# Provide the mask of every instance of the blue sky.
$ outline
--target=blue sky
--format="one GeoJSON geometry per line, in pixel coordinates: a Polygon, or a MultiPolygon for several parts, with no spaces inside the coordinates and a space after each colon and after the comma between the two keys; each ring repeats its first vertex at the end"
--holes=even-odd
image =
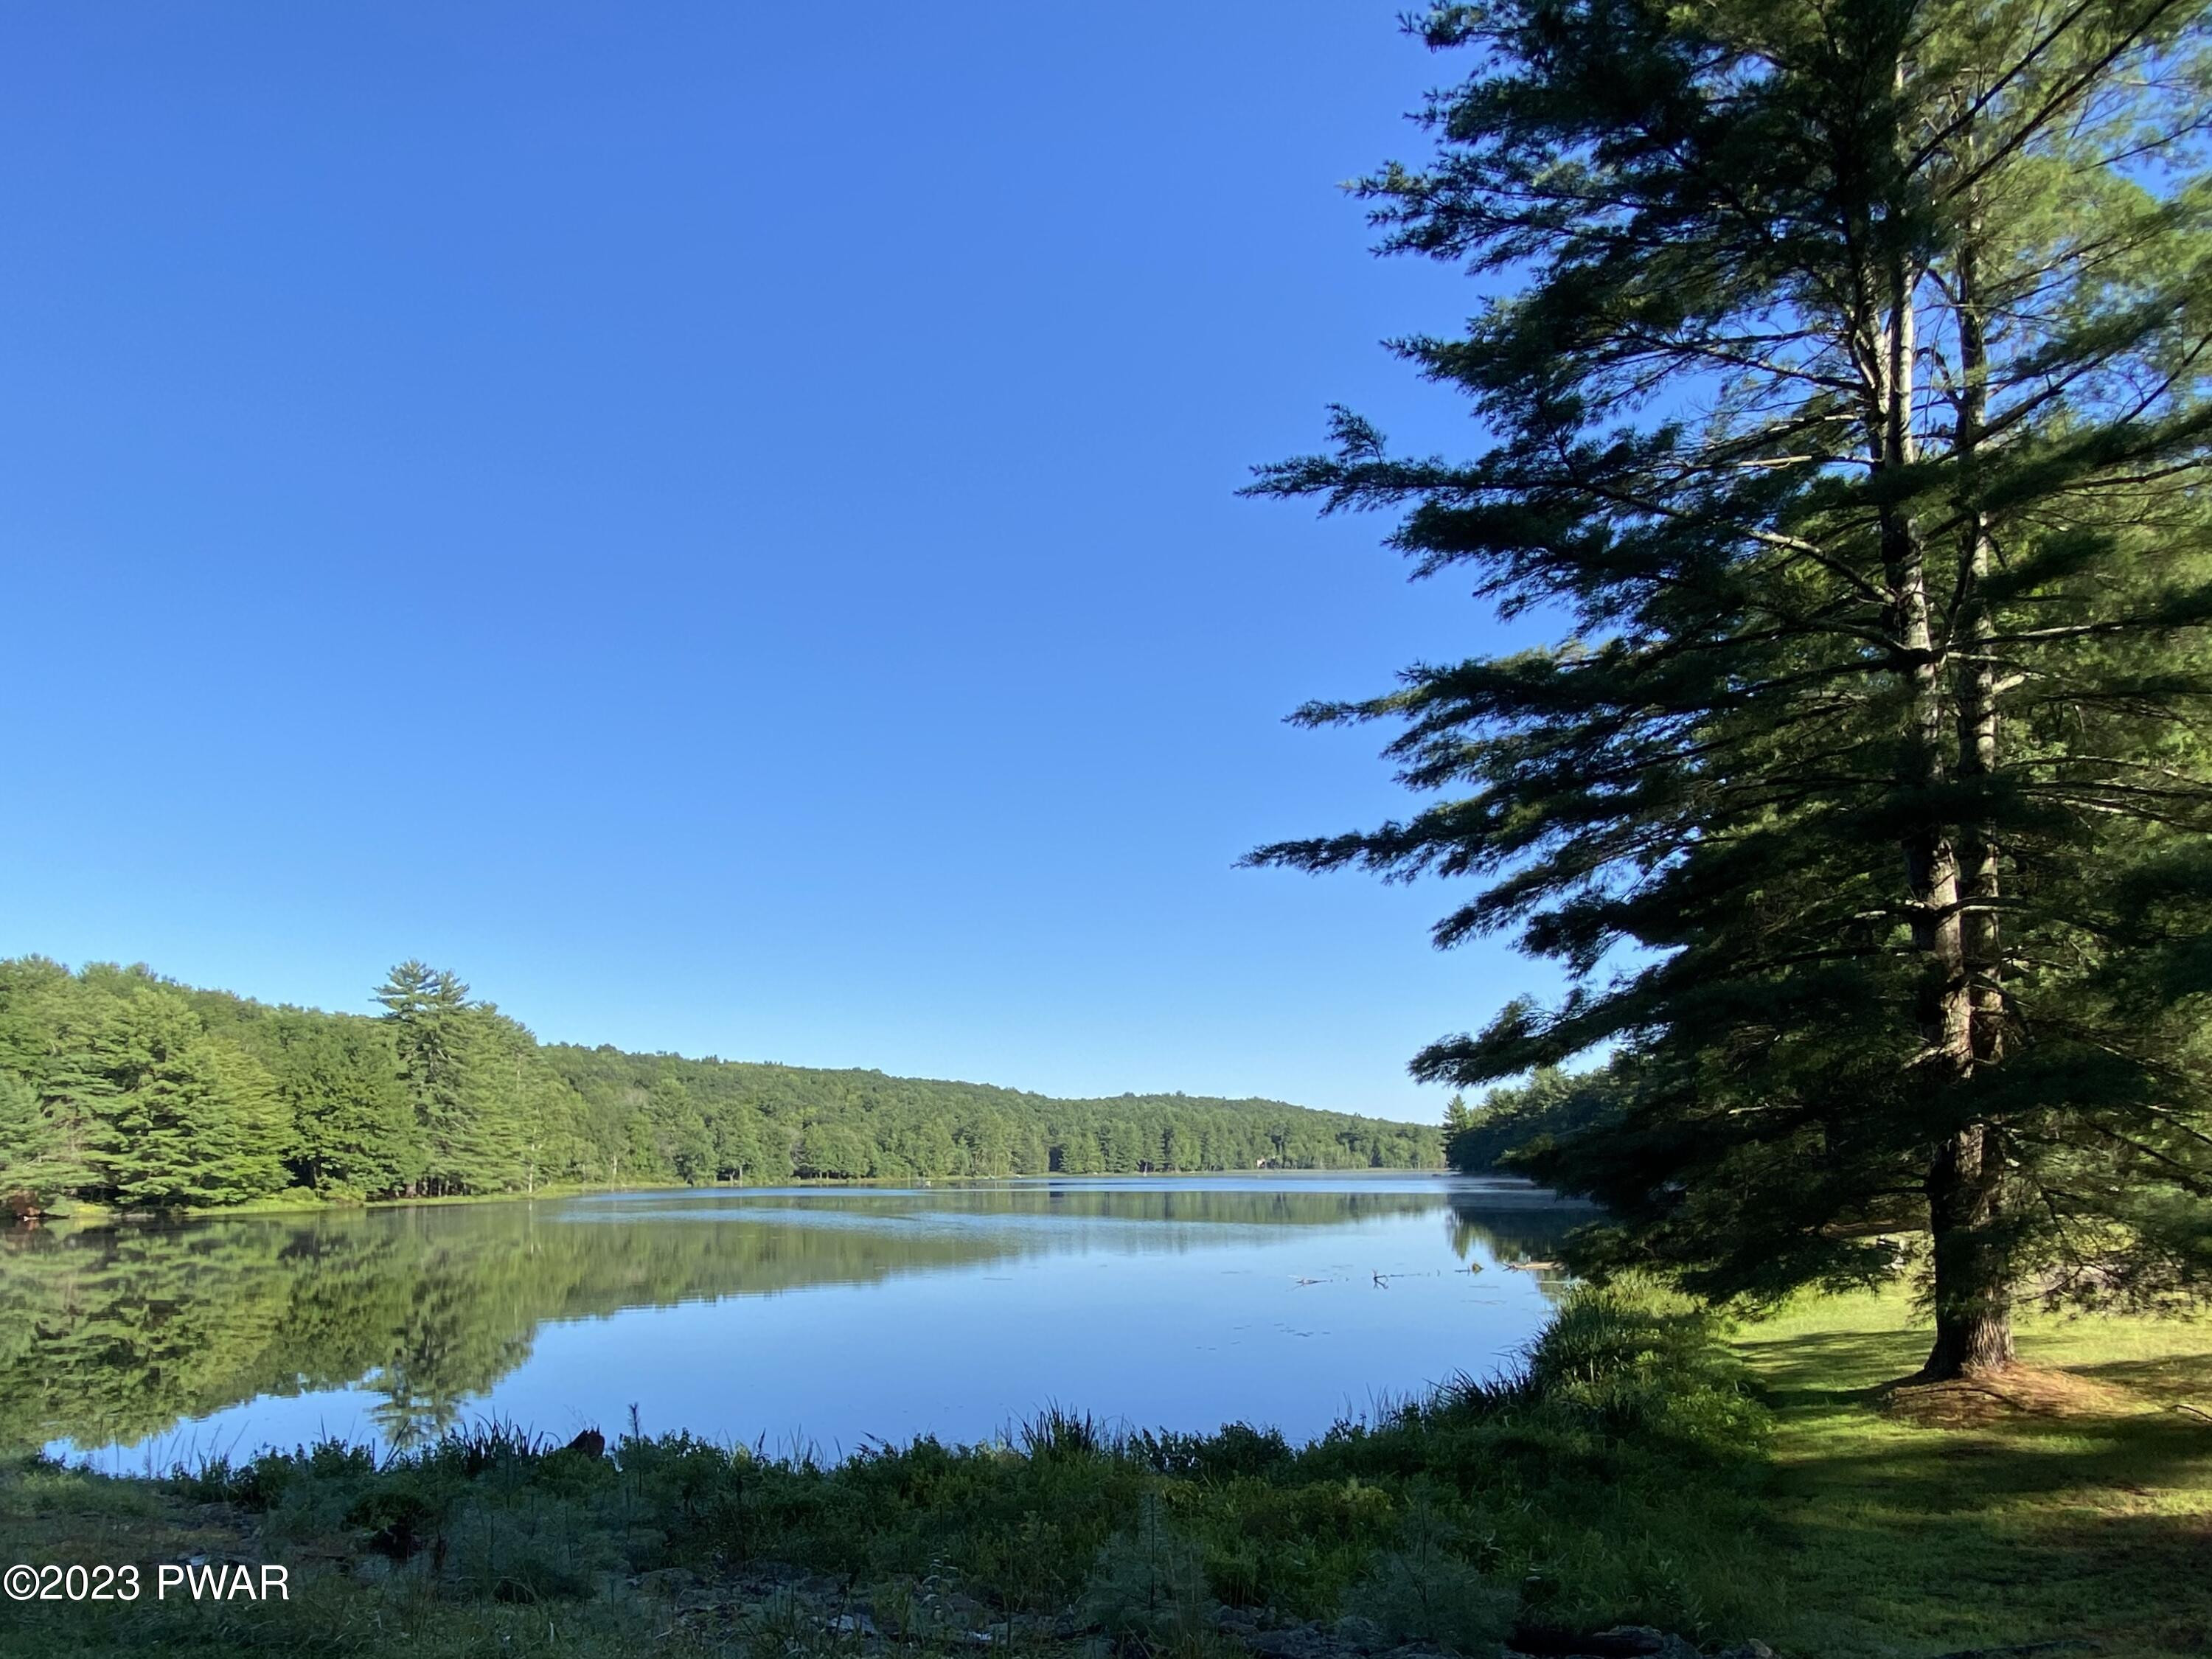
{"type": "Polygon", "coordinates": [[[7,629],[7,810],[0,814],[0,951],[129,960],[264,998],[355,1008],[393,959],[448,964],[546,1038],[981,1079],[1067,1094],[1178,1088],[1432,1117],[1441,1102],[1403,1076],[1412,1050],[1550,977],[1494,943],[1437,955],[1425,935],[1448,894],[1231,867],[1255,842],[1363,823],[1407,805],[1374,757],[1383,733],[1300,734],[1279,721],[1302,699],[1378,690],[1401,663],[1492,647],[1500,635],[1457,584],[1408,585],[1376,522],[1235,499],[1249,465],[1315,446],[1328,401],[1350,401],[1413,448],[1471,445],[1466,410],[1379,350],[1382,336],[1453,325],[1476,297],[1452,272],[1376,258],[1340,179],[1422,144],[1401,113],[1453,71],[1395,30],[1397,1],[945,6],[873,11],[677,3],[5,7],[0,25],[0,562],[7,629]]]}

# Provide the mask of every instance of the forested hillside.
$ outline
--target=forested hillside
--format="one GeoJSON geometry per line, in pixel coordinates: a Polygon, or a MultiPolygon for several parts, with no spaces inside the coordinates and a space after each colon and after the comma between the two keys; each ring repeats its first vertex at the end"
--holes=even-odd
{"type": "Polygon", "coordinates": [[[281,1194],[337,1200],[535,1191],[551,1185],[782,1181],[796,1176],[890,1178],[1283,1168],[1435,1167],[1443,1158],[1437,1130],[1253,1099],[1234,1101],[1173,1095],[1066,1101],[988,1085],[543,1044],[449,973],[412,962],[398,966],[374,994],[383,1012],[368,1016],[267,1005],[163,979],[145,968],[91,964],[78,972],[35,956],[0,962],[0,1205],[25,1214],[73,1200],[138,1208],[233,1206],[281,1194]]]}

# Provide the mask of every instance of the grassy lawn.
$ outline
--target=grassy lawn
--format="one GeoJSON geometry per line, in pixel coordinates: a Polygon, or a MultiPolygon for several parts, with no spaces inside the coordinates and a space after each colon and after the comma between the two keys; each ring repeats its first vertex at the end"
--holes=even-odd
{"type": "Polygon", "coordinates": [[[1779,1528],[1789,1595],[1781,1624],[1765,1637],[1784,1652],[1828,1659],[1918,1655],[2075,1638],[2097,1641],[2108,1655],[2201,1655],[2212,1650],[2212,1422],[2177,1408],[2189,1404],[2212,1413],[2212,1321],[2028,1318],[2018,1346],[2030,1377],[1996,1390],[1881,1391],[1918,1366],[1927,1341],[1902,1294],[1823,1298],[1739,1334],[1735,1346],[1758,1376],[1778,1419],[1770,1503],[1779,1528]]]}

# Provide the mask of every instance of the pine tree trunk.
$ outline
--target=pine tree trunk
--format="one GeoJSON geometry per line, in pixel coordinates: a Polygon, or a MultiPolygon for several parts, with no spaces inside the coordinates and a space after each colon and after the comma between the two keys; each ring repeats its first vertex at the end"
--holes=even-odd
{"type": "MultiPolygon", "coordinates": [[[[1960,526],[1956,611],[1957,776],[1969,785],[1996,776],[2001,763],[1995,631],[1985,591],[1994,562],[1991,538],[1982,501],[1982,452],[1989,392],[1988,320],[1981,275],[1983,219],[1978,195],[1959,240],[1952,271],[1960,369],[1953,450],[1960,481],[1956,501],[1960,526]]],[[[2000,850],[1996,830],[1986,808],[1977,810],[1962,828],[1960,848],[1962,940],[1971,1013],[1971,1067],[1996,1064],[2004,1058],[2010,1034],[2003,988],[2006,969],[2001,919],[2000,850]]],[[[1970,124],[1960,140],[1969,161],[1978,152],[1970,124]]]]}
{"type": "MultiPolygon", "coordinates": [[[[1922,1375],[1930,1382],[2002,1370],[2013,1363],[2009,1261],[2001,1235],[2004,1151],[1999,1129],[1978,1123],[1960,1129],[1938,1148],[1929,1174],[1936,1336],[1922,1375]]],[[[1991,620],[1983,591],[1990,574],[1991,547],[1980,497],[1980,456],[1989,391],[1987,319],[1981,277],[1982,210],[1976,200],[1962,228],[1952,269],[1960,367],[1953,453],[1960,467],[1958,571],[1954,615],[1957,778],[1968,784],[1994,776],[1999,766],[1999,736],[1991,620]]],[[[1985,811],[1977,810],[1959,830],[1954,894],[1960,921],[1953,948],[1938,951],[1946,1015],[1930,1033],[1958,1079],[2002,1060],[2008,1042],[1998,842],[1985,811]]],[[[1969,116],[1959,141],[1970,159],[1976,151],[1969,116]]]]}
{"type": "Polygon", "coordinates": [[[2009,1264],[1999,1235],[2001,1153],[1992,1132],[1978,1124],[1957,1132],[1938,1148],[1927,1180],[1933,1247],[1936,1340],[1920,1376],[1925,1381],[1940,1381],[2004,1369],[2013,1363],[2009,1264]]]}

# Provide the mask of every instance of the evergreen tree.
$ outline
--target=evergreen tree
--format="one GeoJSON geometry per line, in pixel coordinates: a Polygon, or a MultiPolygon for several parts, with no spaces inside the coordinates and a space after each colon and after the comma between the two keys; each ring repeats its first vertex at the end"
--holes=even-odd
{"type": "Polygon", "coordinates": [[[202,1204],[216,1205],[237,1203],[280,1192],[289,1182],[288,1158],[297,1151],[296,1125],[269,1071],[257,1060],[228,1042],[210,1037],[191,1049],[191,1057],[206,1080],[207,1112],[198,1148],[202,1204]]]}
{"type": "Polygon", "coordinates": [[[1013,1174],[1015,1167],[1012,1133],[1006,1119],[997,1112],[987,1111],[978,1115],[963,1126],[958,1134],[964,1146],[968,1166],[974,1174],[984,1176],[1001,1176],[1013,1174]]]}
{"type": "Polygon", "coordinates": [[[2159,1298],[2202,1291],[2212,1154],[2204,1071],[2190,1064],[2212,980],[2212,780],[2203,744],[2212,567],[2204,495],[2212,297],[2201,151],[2207,21],[2203,0],[2088,0],[2057,11],[2007,0],[1498,1],[1436,6],[1419,28],[1474,69],[1425,110],[1438,157],[1366,180],[1389,247],[1462,264],[1505,285],[1462,337],[1402,343],[1425,375],[1469,393],[1495,442],[1470,462],[1395,458],[1365,422],[1340,413],[1335,452],[1266,470],[1259,490],[1403,513],[1395,540],[1423,574],[1466,571],[1507,616],[1566,619],[1554,645],[1409,671],[1389,696],[1304,710],[1307,723],[1390,720],[1402,781],[1437,798],[1406,823],[1262,849],[1261,862],[1477,878],[1482,890],[1437,925],[1440,945],[1502,927],[1567,968],[1577,987],[1557,1007],[1512,1004],[1480,1035],[1442,1040],[1414,1062],[1419,1076],[1470,1087],[1620,1041],[1647,1055],[1626,1114],[1561,1142],[1534,1168],[1607,1200],[1618,1224],[1583,1246],[1587,1265],[1657,1261],[1717,1295],[1887,1275],[1910,1230],[1925,1236],[1936,1327],[1929,1377],[2009,1363],[2011,1299],[2028,1275],[2063,1293],[2159,1298]]]}
{"type": "Polygon", "coordinates": [[[409,1183],[410,1191],[444,1192],[459,1189],[454,1148],[465,1134],[469,988],[450,972],[433,969],[414,958],[394,967],[374,994],[392,1030],[402,1077],[413,1111],[422,1172],[409,1183]]]}
{"type": "Polygon", "coordinates": [[[103,1031],[113,1011],[113,996],[64,972],[57,979],[44,970],[57,965],[35,958],[10,968],[28,968],[28,973],[10,973],[3,994],[20,1021],[25,1076],[40,1098],[43,1120],[52,1126],[52,1139],[48,1155],[57,1188],[79,1196],[102,1196],[98,1160],[112,1133],[110,1111],[118,1088],[99,1061],[103,1031]]]}
{"type": "Polygon", "coordinates": [[[279,1024],[279,1044],[272,1066],[279,1092],[291,1108],[300,1136],[295,1153],[305,1181],[319,1193],[356,1198],[378,1197],[403,1190],[420,1176],[412,1138],[413,1115],[389,1030],[362,1019],[304,1017],[289,1012],[279,1024]]]}
{"type": "Polygon", "coordinates": [[[471,1006],[465,1024],[464,1079],[471,1106],[452,1152],[459,1180],[467,1191],[490,1192],[532,1189],[544,1177],[544,1171],[567,1163],[574,1133],[569,1095],[544,1066],[532,1033],[487,1001],[471,1006]]]}
{"type": "Polygon", "coordinates": [[[108,1091],[102,1107],[106,1132],[97,1159],[108,1192],[124,1206],[221,1206],[267,1195],[285,1185],[284,1156],[290,1149],[289,1125],[267,1071],[230,1044],[206,1036],[189,1001],[172,989],[150,988],[121,996],[111,1009],[92,1055],[108,1091]]]}
{"type": "Polygon", "coordinates": [[[198,1020],[184,998],[163,991],[149,990],[88,998],[87,1007],[97,1023],[76,1029],[66,1073],[68,1092],[56,1097],[97,1120],[93,1160],[106,1194],[123,1203],[195,1202],[191,1143],[202,1117],[210,1115],[202,1066],[187,1057],[202,1036],[198,1020]]]}
{"type": "Polygon", "coordinates": [[[523,1184],[526,1131],[523,1119],[531,1098],[526,1075],[528,1036],[490,1006],[471,1002],[468,987],[453,974],[411,960],[396,966],[375,994],[392,1030],[405,1087],[414,1108],[422,1170],[413,1188],[432,1194],[479,1193],[510,1190],[523,1184]]]}
{"type": "Polygon", "coordinates": [[[18,1218],[44,1213],[54,1199],[68,1191],[68,1183],[59,1157],[60,1138],[35,1092],[25,1080],[11,1073],[0,1071],[0,1211],[18,1218]]]}
{"type": "Polygon", "coordinates": [[[1087,1128],[1080,1127],[1067,1134],[1057,1151],[1055,1168],[1061,1172],[1076,1175],[1100,1173],[1103,1168],[1099,1142],[1096,1134],[1087,1128]]]}
{"type": "Polygon", "coordinates": [[[51,1057],[56,1018],[54,1004],[76,994],[78,983],[64,965],[49,958],[33,956],[0,961],[0,1070],[34,1081],[41,1076],[51,1057]]]}
{"type": "Polygon", "coordinates": [[[872,1156],[866,1144],[848,1127],[833,1122],[808,1125],[795,1156],[797,1174],[812,1177],[860,1177],[868,1174],[872,1156]]]}
{"type": "Polygon", "coordinates": [[[1472,1174],[1516,1170],[1552,1158],[1564,1144],[1601,1124],[1613,1122],[1634,1092],[1633,1066],[1624,1059],[1606,1068],[1569,1074],[1554,1066],[1540,1066],[1524,1085],[1489,1089],[1477,1109],[1469,1109],[1456,1094],[1447,1111],[1446,1157],[1452,1169],[1472,1174]]]}

